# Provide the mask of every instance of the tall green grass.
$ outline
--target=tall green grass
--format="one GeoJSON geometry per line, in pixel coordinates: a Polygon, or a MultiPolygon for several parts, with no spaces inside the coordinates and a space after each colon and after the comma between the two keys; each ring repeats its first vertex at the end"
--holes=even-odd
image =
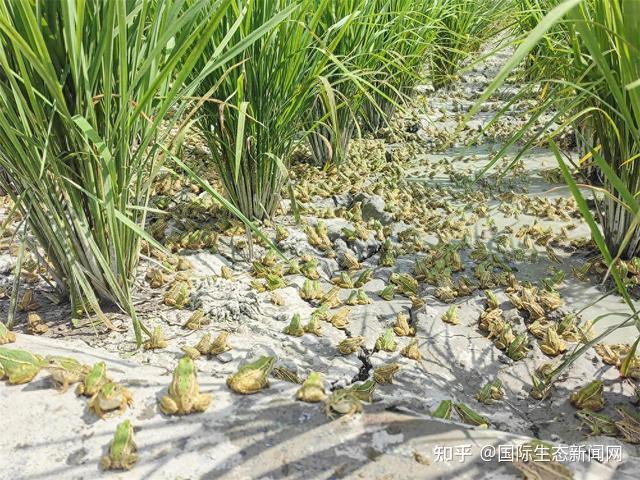
{"type": "Polygon", "coordinates": [[[228,0],[199,0],[187,4],[182,0],[124,2],[99,0],[35,1],[1,0],[0,9],[0,185],[17,202],[44,255],[43,259],[60,294],[70,296],[74,311],[93,311],[109,324],[101,309],[101,302],[113,303],[132,317],[138,342],[144,327],[137,321],[132,300],[132,285],[140,247],[146,217],[151,181],[163,162],[170,129],[186,107],[182,97],[192,94],[196,83],[185,83],[197,63],[199,73],[222,75],[221,68],[250,43],[252,36],[218,42],[217,51],[209,53],[204,63],[198,63],[210,37],[220,30],[232,3],[228,0]],[[173,117],[164,116],[171,109],[175,109],[173,117]]]}

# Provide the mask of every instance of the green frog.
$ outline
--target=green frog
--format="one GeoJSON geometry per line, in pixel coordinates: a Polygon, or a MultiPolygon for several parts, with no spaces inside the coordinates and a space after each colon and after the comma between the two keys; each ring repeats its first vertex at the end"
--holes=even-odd
{"type": "Polygon", "coordinates": [[[375,346],[375,351],[381,351],[394,352],[397,348],[397,344],[394,338],[394,332],[392,328],[386,329],[384,334],[379,337],[376,341],[375,346]]]}
{"type": "Polygon", "coordinates": [[[400,365],[396,363],[391,363],[374,369],[373,374],[373,378],[377,384],[389,384],[393,383],[393,378],[396,373],[400,370],[400,365]]]}
{"type": "Polygon", "coordinates": [[[296,399],[309,403],[316,403],[325,400],[326,395],[321,373],[317,372],[311,372],[301,387],[296,394],[296,399]]]}
{"type": "Polygon", "coordinates": [[[165,305],[179,309],[182,309],[189,304],[190,298],[190,284],[186,281],[175,281],[164,296],[163,299],[165,305]]]}
{"type": "Polygon", "coordinates": [[[324,408],[326,415],[330,418],[334,418],[335,414],[348,416],[362,412],[362,403],[356,394],[348,389],[337,389],[332,394],[325,402],[324,408]]]}
{"type": "Polygon", "coordinates": [[[507,356],[513,360],[518,361],[526,357],[528,353],[529,349],[527,347],[528,342],[528,338],[526,332],[523,332],[514,338],[514,339],[508,346],[506,352],[507,356]]]}
{"type": "Polygon", "coordinates": [[[443,322],[455,325],[459,324],[459,319],[457,314],[458,308],[456,305],[451,305],[447,310],[442,316],[441,319],[443,322]]]}
{"type": "Polygon", "coordinates": [[[373,393],[377,385],[375,380],[370,379],[363,382],[358,383],[351,386],[349,390],[361,401],[371,403],[373,400],[373,393]]]}
{"type": "Polygon", "coordinates": [[[450,400],[443,400],[436,408],[431,414],[432,417],[437,418],[448,420],[451,418],[453,407],[453,402],[450,400]]]}
{"type": "Polygon", "coordinates": [[[319,321],[327,321],[329,318],[330,312],[329,314],[329,309],[328,305],[326,305],[322,304],[317,308],[313,310],[310,317],[319,321]]]}
{"type": "Polygon", "coordinates": [[[376,294],[378,295],[378,296],[387,301],[392,301],[395,295],[395,287],[392,285],[388,285],[376,294]]]}
{"type": "Polygon", "coordinates": [[[462,422],[471,425],[478,426],[482,428],[486,428],[489,426],[489,422],[487,418],[482,416],[473,410],[469,407],[462,403],[457,403],[453,405],[456,412],[460,418],[462,422]]]}
{"type": "Polygon", "coordinates": [[[408,321],[409,319],[407,315],[403,312],[399,312],[397,316],[393,329],[395,334],[398,336],[415,336],[415,329],[409,325],[408,321]]]}
{"type": "Polygon", "coordinates": [[[293,336],[300,336],[304,335],[304,330],[301,324],[301,319],[300,314],[296,313],[292,317],[290,323],[283,331],[285,334],[293,336]]]}
{"type": "Polygon", "coordinates": [[[570,396],[570,402],[578,409],[587,409],[596,412],[602,410],[605,405],[605,400],[603,394],[603,389],[604,385],[602,381],[594,380],[576,392],[573,392],[570,396]]]}
{"type": "Polygon", "coordinates": [[[541,351],[547,355],[554,357],[564,352],[567,348],[566,344],[558,335],[556,328],[553,326],[549,326],[546,330],[543,342],[540,343],[540,347],[541,351]]]}
{"type": "Polygon", "coordinates": [[[190,357],[184,356],[179,361],[173,373],[172,380],[168,388],[168,394],[164,396],[160,399],[160,410],[167,415],[184,415],[193,413],[206,411],[212,400],[212,395],[200,393],[196,370],[194,362],[190,357]]]}
{"type": "Polygon", "coordinates": [[[422,355],[419,349],[418,339],[413,338],[401,351],[401,355],[407,358],[420,362],[422,361],[422,355]]]}
{"type": "Polygon", "coordinates": [[[360,288],[362,287],[372,279],[374,271],[371,268],[367,268],[361,273],[353,284],[354,288],[360,288]]]}
{"type": "Polygon", "coordinates": [[[288,285],[285,279],[281,276],[277,274],[270,273],[265,276],[265,286],[267,291],[272,291],[284,288],[288,285]]]}
{"type": "Polygon", "coordinates": [[[490,290],[486,290],[484,291],[486,298],[486,302],[485,307],[487,310],[491,310],[496,309],[499,307],[500,303],[497,298],[495,294],[490,290]]]}
{"type": "Polygon", "coordinates": [[[349,355],[354,353],[363,345],[365,341],[365,337],[361,336],[357,336],[355,337],[347,338],[343,340],[339,343],[337,348],[339,352],[343,355],[349,355]]]}
{"type": "Polygon", "coordinates": [[[351,307],[344,307],[339,310],[333,315],[331,316],[329,321],[335,328],[343,330],[346,329],[349,323],[348,321],[348,317],[351,311],[351,307]]]}
{"type": "Polygon", "coordinates": [[[512,343],[516,338],[514,333],[510,324],[505,324],[502,330],[497,337],[495,341],[495,346],[501,350],[506,350],[512,343]]]}
{"type": "Polygon", "coordinates": [[[418,291],[418,284],[417,280],[408,274],[404,274],[392,273],[389,278],[390,282],[398,287],[399,291],[403,294],[409,297],[416,296],[418,291]]]}
{"type": "Polygon", "coordinates": [[[46,368],[51,373],[51,380],[55,387],[62,392],[66,392],[70,385],[82,381],[92,368],[88,365],[84,364],[73,358],[60,356],[46,356],[48,364],[46,368]]]}
{"type": "Polygon", "coordinates": [[[207,317],[206,318],[203,309],[197,309],[192,313],[184,324],[183,323],[183,328],[189,330],[198,330],[202,328],[202,326],[208,325],[210,323],[207,317]]]}
{"type": "Polygon", "coordinates": [[[343,271],[339,276],[332,279],[332,283],[337,286],[341,288],[347,289],[354,288],[353,280],[348,273],[343,271]]]}
{"type": "Polygon", "coordinates": [[[289,237],[289,233],[287,229],[280,225],[276,225],[275,227],[275,231],[276,237],[275,236],[276,243],[279,243],[285,240],[289,237]]]}
{"type": "Polygon", "coordinates": [[[576,416],[581,420],[583,426],[587,426],[590,430],[590,435],[599,436],[599,435],[614,436],[618,436],[618,429],[614,421],[609,416],[593,412],[586,409],[576,412],[576,416]]]}
{"type": "Polygon", "coordinates": [[[334,308],[339,307],[342,303],[339,297],[340,287],[333,287],[327,292],[321,300],[321,304],[326,305],[330,308],[334,308]]]}
{"type": "Polygon", "coordinates": [[[352,306],[359,305],[365,305],[373,303],[364,290],[361,288],[351,292],[346,302],[347,304],[352,306]]]}
{"type": "Polygon", "coordinates": [[[319,264],[317,259],[309,256],[310,257],[304,257],[304,261],[300,268],[300,273],[310,280],[319,280],[320,276],[318,269],[319,264]]]}
{"type": "Polygon", "coordinates": [[[46,365],[46,361],[42,356],[22,350],[0,347],[0,373],[3,373],[1,378],[8,377],[9,384],[22,384],[30,382],[40,371],[46,365]]]}
{"type": "Polygon", "coordinates": [[[322,336],[321,331],[321,327],[317,316],[312,315],[310,318],[309,322],[303,327],[304,331],[304,332],[313,334],[317,336],[322,336]]]}
{"type": "Polygon", "coordinates": [[[118,410],[121,415],[126,411],[127,407],[131,406],[133,402],[133,398],[130,392],[124,387],[114,382],[109,381],[103,384],[97,393],[89,400],[89,409],[94,411],[99,418],[104,418],[106,414],[118,410]]]}
{"type": "Polygon", "coordinates": [[[164,336],[161,326],[156,326],[152,332],[151,335],[147,341],[143,346],[145,350],[149,350],[162,349],[167,347],[168,343],[164,336]]]}
{"type": "Polygon", "coordinates": [[[239,368],[237,372],[227,378],[227,385],[234,392],[242,394],[251,394],[256,393],[269,385],[268,378],[275,364],[275,357],[271,356],[264,356],[253,362],[245,365],[239,368]]]}
{"type": "Polygon", "coordinates": [[[381,250],[381,255],[379,261],[379,265],[385,267],[393,267],[396,262],[396,253],[395,249],[392,245],[391,240],[387,238],[381,250]]]}
{"type": "Polygon", "coordinates": [[[11,343],[15,342],[16,338],[15,333],[9,330],[4,323],[0,322],[0,345],[11,343]]]}
{"type": "Polygon", "coordinates": [[[102,457],[100,462],[103,470],[129,470],[138,462],[137,447],[134,440],[134,435],[133,428],[129,420],[125,420],[117,426],[114,438],[109,449],[108,455],[102,457]]]}
{"type": "Polygon", "coordinates": [[[324,293],[320,285],[320,281],[305,279],[303,286],[299,293],[301,298],[308,301],[318,300],[324,297],[324,293]]]}
{"type": "Polygon", "coordinates": [[[111,380],[107,375],[107,368],[105,362],[100,361],[96,363],[76,388],[76,395],[83,395],[87,397],[91,397],[98,393],[98,392],[103,385],[111,380]]]}
{"type": "Polygon", "coordinates": [[[229,345],[228,341],[230,334],[228,331],[221,331],[218,335],[210,344],[208,354],[213,356],[217,356],[233,348],[229,345]]]}
{"type": "Polygon", "coordinates": [[[497,400],[502,399],[504,395],[504,391],[502,387],[502,381],[499,379],[497,379],[492,382],[489,382],[482,387],[475,397],[478,401],[486,405],[491,405],[497,400]]]}

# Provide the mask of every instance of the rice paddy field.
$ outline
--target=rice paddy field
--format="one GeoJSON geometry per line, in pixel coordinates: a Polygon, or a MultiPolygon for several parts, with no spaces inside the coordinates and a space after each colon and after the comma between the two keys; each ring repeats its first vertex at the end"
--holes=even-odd
{"type": "Polygon", "coordinates": [[[633,0],[21,0],[0,1],[0,479],[560,479],[640,479],[640,302],[640,61],[640,2],[633,0]]]}

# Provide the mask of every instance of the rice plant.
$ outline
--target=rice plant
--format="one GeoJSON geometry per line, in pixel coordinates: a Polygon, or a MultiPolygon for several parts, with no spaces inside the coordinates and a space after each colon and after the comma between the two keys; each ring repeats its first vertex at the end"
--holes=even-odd
{"type": "MultiPolygon", "coordinates": [[[[184,84],[210,37],[219,30],[231,1],[192,1],[188,9],[184,0],[121,2],[98,0],[16,2],[3,0],[0,7],[0,185],[17,203],[40,247],[39,253],[61,295],[70,297],[74,311],[93,311],[110,326],[99,305],[102,301],[114,304],[132,317],[137,340],[141,341],[141,325],[132,306],[132,284],[142,237],[152,240],[143,232],[151,183],[163,160],[168,132],[185,107],[183,97],[193,93],[194,84],[184,84]],[[164,117],[168,109],[176,109],[171,119],[164,117]]],[[[231,44],[227,38],[198,66],[199,73],[220,72],[220,67],[250,43],[251,35],[231,44]]]]}

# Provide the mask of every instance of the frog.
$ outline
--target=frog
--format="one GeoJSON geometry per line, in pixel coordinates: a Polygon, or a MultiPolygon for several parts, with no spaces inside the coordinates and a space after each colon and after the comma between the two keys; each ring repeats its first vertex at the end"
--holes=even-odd
{"type": "Polygon", "coordinates": [[[202,326],[208,325],[210,323],[209,319],[205,315],[203,309],[196,309],[188,318],[182,326],[182,328],[189,330],[198,330],[202,328],[202,326]]]}
{"type": "Polygon", "coordinates": [[[537,319],[530,324],[527,328],[529,332],[539,339],[544,340],[548,328],[554,325],[545,319],[543,318],[541,319],[537,319]]]}
{"type": "Polygon", "coordinates": [[[212,341],[210,333],[205,333],[194,347],[201,355],[208,355],[211,350],[212,341]]]}
{"type": "Polygon", "coordinates": [[[310,318],[309,322],[303,327],[305,333],[310,333],[315,335],[319,337],[322,336],[321,332],[321,328],[318,317],[312,315],[310,318]]]}
{"type": "Polygon", "coordinates": [[[555,450],[550,444],[538,440],[534,440],[520,446],[518,450],[519,455],[513,459],[512,464],[515,468],[519,470],[523,478],[528,479],[541,479],[570,480],[574,478],[574,475],[570,468],[554,460],[550,454],[555,450]]]}
{"type": "Polygon", "coordinates": [[[372,279],[374,271],[370,268],[366,268],[368,269],[363,270],[356,280],[353,284],[354,288],[360,288],[362,287],[372,279]]]}
{"type": "Polygon", "coordinates": [[[375,351],[382,351],[393,352],[397,350],[397,344],[394,338],[394,332],[392,328],[388,328],[383,335],[379,336],[375,344],[375,351]]]}
{"type": "Polygon", "coordinates": [[[527,347],[528,342],[528,338],[526,332],[523,332],[515,337],[513,341],[508,345],[506,352],[507,356],[513,360],[517,361],[521,360],[527,356],[529,350],[527,347]]]}
{"type": "Polygon", "coordinates": [[[321,304],[326,304],[330,308],[335,308],[339,307],[342,303],[338,295],[340,291],[340,287],[333,287],[327,292],[321,300],[321,304]]]}
{"type": "Polygon", "coordinates": [[[601,358],[605,364],[612,365],[618,367],[621,365],[622,361],[622,352],[621,345],[609,345],[602,343],[595,345],[594,349],[601,358]]]}
{"type": "Polygon", "coordinates": [[[555,326],[549,326],[546,331],[544,339],[540,344],[540,350],[547,355],[554,357],[564,352],[567,348],[566,344],[558,335],[555,326]]]}
{"type": "Polygon", "coordinates": [[[93,365],[91,369],[81,382],[80,382],[76,388],[76,395],[83,395],[87,397],[92,397],[97,394],[101,387],[110,380],[107,374],[107,368],[105,362],[101,361],[93,365]]]}
{"type": "Polygon", "coordinates": [[[27,289],[20,300],[17,304],[18,310],[25,312],[36,310],[38,306],[34,299],[34,289],[27,289]]]}
{"type": "Polygon", "coordinates": [[[265,278],[265,284],[266,290],[271,292],[275,290],[284,288],[288,285],[285,279],[279,275],[269,273],[265,278]]]}
{"type": "Polygon", "coordinates": [[[47,365],[46,368],[51,375],[51,380],[55,387],[62,393],[66,392],[71,384],[77,383],[83,380],[90,371],[91,367],[80,362],[74,358],[59,356],[46,356],[47,365]]]}
{"type": "Polygon", "coordinates": [[[373,400],[373,393],[377,385],[376,381],[372,379],[367,379],[369,380],[352,385],[349,389],[360,401],[371,403],[373,400]]]}
{"type": "Polygon", "coordinates": [[[513,334],[512,328],[510,324],[506,324],[496,339],[495,343],[496,347],[502,350],[506,350],[512,343],[516,338],[514,332],[513,334]]]}
{"type": "Polygon", "coordinates": [[[381,254],[379,260],[379,265],[383,267],[393,267],[396,262],[396,253],[395,249],[392,245],[391,240],[387,238],[381,250],[381,254]]]}
{"type": "Polygon", "coordinates": [[[484,291],[486,298],[485,308],[488,310],[491,310],[499,308],[500,304],[495,294],[490,290],[486,290],[484,291]]]}
{"type": "Polygon", "coordinates": [[[320,276],[318,269],[318,260],[313,257],[309,257],[306,261],[305,260],[300,268],[300,273],[310,280],[319,280],[320,276]]]}
{"type": "Polygon", "coordinates": [[[462,403],[455,403],[453,407],[462,422],[470,425],[477,426],[484,428],[488,428],[489,422],[487,418],[481,415],[474,411],[469,407],[462,403]]]}
{"type": "Polygon", "coordinates": [[[408,322],[409,318],[404,312],[399,312],[397,316],[393,327],[394,333],[398,336],[415,336],[415,328],[411,327],[408,322]]]}
{"type": "Polygon", "coordinates": [[[579,332],[576,326],[576,315],[568,314],[563,316],[562,320],[558,324],[557,329],[557,333],[565,340],[571,342],[576,342],[580,341],[581,337],[579,332]]]}
{"type": "Polygon", "coordinates": [[[149,338],[143,346],[145,350],[149,350],[162,349],[167,347],[168,343],[164,336],[161,326],[156,326],[153,330],[149,338]]]}
{"type": "Polygon", "coordinates": [[[325,295],[321,288],[319,281],[313,280],[305,279],[302,289],[299,291],[300,297],[304,300],[311,301],[320,299],[325,295]]]}
{"type": "Polygon", "coordinates": [[[145,279],[149,282],[149,286],[154,289],[160,288],[166,284],[167,280],[166,276],[160,268],[149,268],[145,275],[145,279]]]}
{"type": "Polygon", "coordinates": [[[222,265],[220,271],[220,277],[226,280],[230,281],[234,281],[235,277],[233,272],[230,267],[226,265],[222,265]]]}
{"type": "Polygon", "coordinates": [[[450,420],[453,409],[453,402],[450,400],[442,400],[436,409],[431,413],[432,417],[441,419],[450,420]]]}
{"type": "Polygon", "coordinates": [[[187,356],[183,356],[179,361],[173,373],[172,380],[168,388],[167,394],[160,399],[160,410],[167,415],[184,415],[206,411],[211,403],[213,398],[211,394],[201,394],[197,378],[196,368],[193,360],[187,356]]]}
{"type": "Polygon", "coordinates": [[[268,378],[275,364],[275,357],[271,356],[263,356],[258,359],[239,368],[237,372],[227,378],[227,386],[234,392],[242,394],[253,394],[269,386],[268,378]]]}
{"type": "Polygon", "coordinates": [[[278,261],[278,258],[276,253],[274,249],[269,249],[265,254],[260,261],[264,266],[268,267],[272,267],[276,265],[278,261]]]}
{"type": "Polygon", "coordinates": [[[116,427],[116,430],[113,440],[110,446],[108,455],[102,457],[100,463],[103,470],[130,470],[138,462],[137,447],[134,438],[134,430],[129,420],[125,420],[116,427]]]}
{"type": "Polygon", "coordinates": [[[361,288],[351,292],[346,302],[347,304],[352,306],[359,305],[364,305],[371,304],[372,300],[368,296],[364,290],[361,288]]]}
{"type": "Polygon", "coordinates": [[[191,270],[193,267],[192,263],[186,258],[182,256],[178,256],[176,266],[176,270],[180,272],[191,270]]]}
{"type": "Polygon", "coordinates": [[[351,251],[345,250],[341,258],[341,265],[348,271],[356,271],[361,269],[361,265],[356,257],[351,251]]]}
{"type": "Polygon", "coordinates": [[[391,363],[374,369],[373,374],[373,378],[377,384],[389,384],[393,383],[393,376],[397,373],[400,368],[400,365],[396,363],[391,363]]]}
{"type": "Polygon", "coordinates": [[[343,271],[339,276],[332,279],[332,283],[337,286],[341,288],[347,289],[354,288],[353,280],[348,273],[343,271]]]}
{"type": "Polygon", "coordinates": [[[46,360],[41,356],[24,350],[14,349],[9,349],[5,347],[0,347],[0,373],[2,373],[2,378],[7,377],[9,384],[21,384],[28,383],[33,380],[36,376],[46,364],[46,360]]]}
{"type": "Polygon", "coordinates": [[[8,329],[4,323],[0,322],[0,345],[2,345],[15,342],[16,341],[16,337],[15,333],[8,329]]]}
{"type": "Polygon", "coordinates": [[[165,305],[179,309],[183,309],[190,302],[190,286],[188,282],[184,281],[175,281],[164,295],[163,300],[165,305]]]}
{"type": "Polygon", "coordinates": [[[266,282],[262,281],[254,280],[250,282],[250,286],[259,293],[262,293],[267,291],[267,289],[266,282]]]}
{"type": "Polygon", "coordinates": [[[418,289],[418,282],[412,276],[408,274],[404,274],[392,273],[389,278],[389,281],[393,284],[397,286],[400,292],[408,297],[416,296],[418,289]]]}
{"type": "Polygon", "coordinates": [[[362,403],[356,394],[348,389],[338,389],[333,392],[331,396],[325,400],[324,408],[326,415],[330,418],[335,418],[335,414],[350,416],[354,414],[362,412],[362,403]]]}
{"type": "Polygon", "coordinates": [[[328,320],[330,314],[328,305],[321,304],[319,307],[313,310],[310,317],[319,321],[324,321],[328,320]]]}
{"type": "Polygon", "coordinates": [[[383,299],[387,301],[392,301],[395,295],[395,287],[392,285],[386,285],[381,291],[377,292],[377,295],[383,299]]]}
{"type": "Polygon", "coordinates": [[[405,357],[416,361],[421,362],[422,358],[422,355],[419,349],[418,340],[414,338],[414,339],[409,342],[401,351],[401,355],[405,357]]]}
{"type": "Polygon", "coordinates": [[[602,381],[595,380],[570,395],[570,401],[578,410],[587,409],[596,412],[602,410],[605,405],[605,400],[603,394],[603,389],[604,385],[602,381]]]}
{"type": "Polygon", "coordinates": [[[459,324],[459,319],[457,314],[458,308],[456,305],[451,305],[447,310],[441,317],[441,319],[443,322],[455,325],[459,324]]]}
{"type": "Polygon", "coordinates": [[[544,363],[535,370],[531,376],[532,380],[532,388],[529,395],[536,399],[541,400],[547,398],[551,392],[551,376],[556,367],[550,363],[544,363]]]}
{"type": "Polygon", "coordinates": [[[39,335],[46,333],[50,328],[45,324],[40,316],[34,311],[27,311],[27,328],[30,334],[39,335]]]}
{"type": "Polygon", "coordinates": [[[317,403],[326,399],[326,395],[324,386],[322,376],[319,372],[310,372],[300,389],[296,393],[296,399],[308,403],[317,403]]]}
{"type": "Polygon", "coordinates": [[[361,336],[357,336],[355,337],[347,338],[343,340],[338,344],[337,348],[339,352],[343,355],[349,355],[354,353],[363,345],[365,341],[365,337],[361,336]]]}
{"type": "Polygon", "coordinates": [[[123,414],[126,410],[133,402],[133,398],[128,389],[112,381],[108,381],[102,385],[97,393],[91,397],[88,405],[89,409],[94,411],[97,416],[102,419],[109,413],[119,410],[119,414],[123,414]]]}
{"type": "Polygon", "coordinates": [[[330,317],[329,321],[335,328],[345,330],[349,324],[348,317],[351,311],[351,307],[343,307],[330,317]]]}
{"type": "Polygon", "coordinates": [[[504,396],[504,391],[502,387],[502,382],[499,378],[491,382],[486,383],[475,396],[476,400],[486,405],[491,405],[497,400],[501,400],[504,396]]]}
{"type": "Polygon", "coordinates": [[[190,346],[184,345],[180,347],[185,356],[187,356],[193,360],[195,360],[199,359],[202,355],[200,351],[194,347],[190,346]]]}
{"type": "Polygon", "coordinates": [[[230,333],[227,331],[221,331],[218,335],[210,344],[208,354],[212,356],[217,356],[227,351],[231,350],[232,347],[229,345],[228,340],[230,333]]]}
{"type": "Polygon", "coordinates": [[[286,302],[285,303],[285,299],[281,293],[275,291],[270,293],[270,300],[273,305],[278,306],[284,306],[286,302]]]}
{"type": "Polygon", "coordinates": [[[276,225],[275,228],[275,235],[276,233],[275,239],[276,243],[280,243],[287,239],[289,237],[289,233],[287,229],[280,225],[276,225]]]}
{"type": "Polygon", "coordinates": [[[590,435],[599,436],[599,435],[614,436],[618,436],[618,429],[614,421],[607,415],[596,413],[587,409],[576,411],[576,416],[582,421],[582,425],[588,427],[590,431],[590,435]]]}
{"type": "Polygon", "coordinates": [[[300,336],[304,335],[304,329],[302,328],[300,315],[301,314],[297,313],[293,315],[289,325],[283,329],[283,333],[293,336],[300,336]]]}
{"type": "Polygon", "coordinates": [[[621,416],[621,419],[615,422],[615,425],[623,437],[623,441],[635,445],[640,444],[640,414],[631,411],[623,405],[616,406],[617,413],[621,416]]]}

